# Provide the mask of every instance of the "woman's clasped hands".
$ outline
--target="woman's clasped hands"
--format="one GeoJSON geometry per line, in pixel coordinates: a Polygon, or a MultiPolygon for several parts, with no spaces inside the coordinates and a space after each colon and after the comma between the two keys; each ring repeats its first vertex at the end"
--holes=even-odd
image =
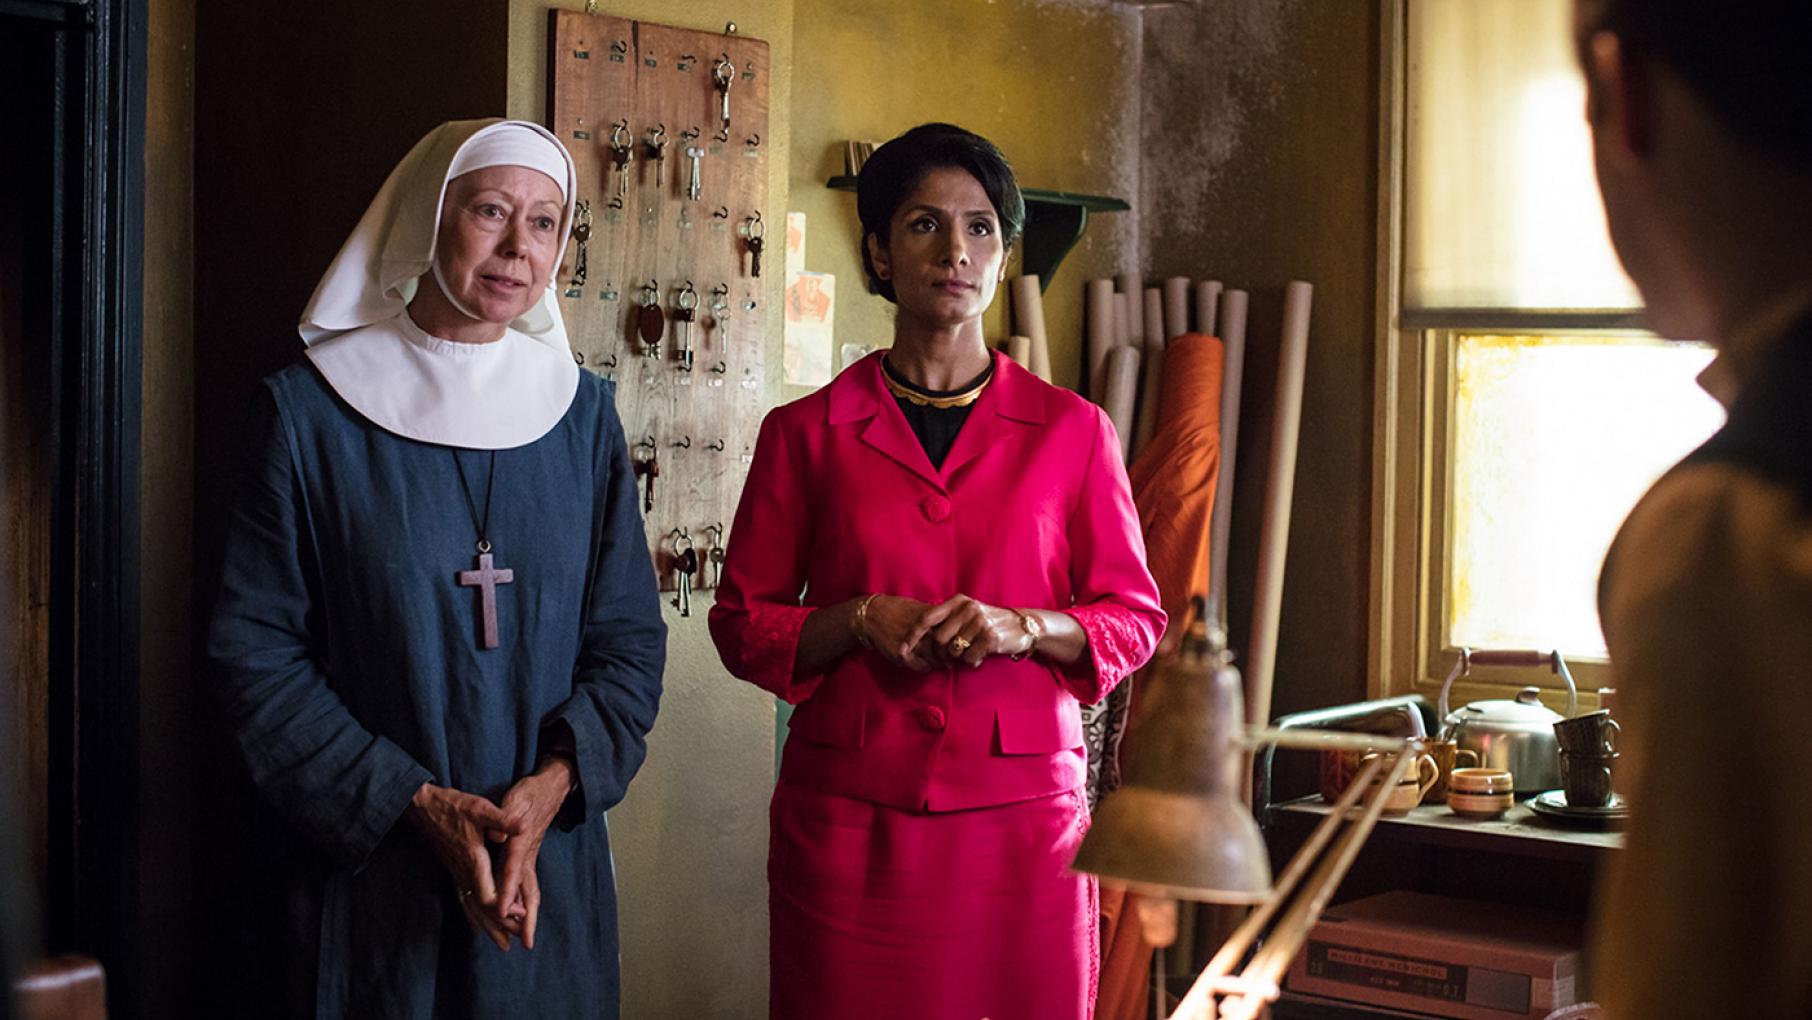
{"type": "Polygon", "coordinates": [[[997,655],[1023,656],[1036,642],[1019,611],[987,604],[962,594],[935,605],[903,596],[879,595],[869,597],[856,632],[864,644],[892,662],[920,672],[961,664],[978,667],[987,657],[997,655]]]}
{"type": "Polygon", "coordinates": [[[556,756],[535,773],[518,781],[497,805],[484,797],[426,783],[413,796],[405,815],[428,842],[454,882],[460,906],[473,930],[491,939],[505,953],[515,938],[532,951],[541,900],[535,863],[546,832],[572,788],[572,765],[556,756]]]}

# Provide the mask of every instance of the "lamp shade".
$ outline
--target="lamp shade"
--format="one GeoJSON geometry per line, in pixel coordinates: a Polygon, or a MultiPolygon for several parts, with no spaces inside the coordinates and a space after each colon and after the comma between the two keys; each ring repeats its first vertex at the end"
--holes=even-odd
{"type": "Polygon", "coordinates": [[[1231,664],[1220,628],[1199,611],[1180,651],[1159,667],[1139,716],[1137,745],[1128,764],[1125,785],[1103,798],[1073,865],[1075,869],[1132,886],[1140,891],[1182,899],[1229,903],[1253,903],[1265,899],[1271,891],[1269,856],[1252,814],[1234,793],[1234,777],[1244,764],[1237,736],[1244,724],[1241,676],[1231,664]]]}

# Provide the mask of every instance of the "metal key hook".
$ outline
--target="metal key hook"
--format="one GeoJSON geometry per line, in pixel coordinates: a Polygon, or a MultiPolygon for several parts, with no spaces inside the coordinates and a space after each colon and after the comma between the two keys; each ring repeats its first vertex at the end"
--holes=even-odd
{"type": "Polygon", "coordinates": [[[650,279],[647,283],[641,286],[642,304],[646,306],[654,305],[659,303],[659,289],[658,281],[650,279]]]}
{"type": "Polygon", "coordinates": [[[751,239],[762,238],[765,234],[765,225],[760,211],[756,210],[748,220],[746,228],[747,236],[751,239]]]}
{"type": "Polygon", "coordinates": [[[649,129],[649,138],[647,142],[649,147],[658,151],[665,143],[666,135],[664,123],[658,123],[655,126],[649,129]]]}
{"type": "Polygon", "coordinates": [[[681,439],[672,443],[673,448],[680,449],[690,449],[692,445],[691,437],[688,434],[681,439]]]}
{"type": "Polygon", "coordinates": [[[725,439],[719,437],[705,448],[714,452],[723,452],[726,448],[726,444],[725,439]]]}
{"type": "Polygon", "coordinates": [[[703,529],[708,535],[712,536],[714,545],[721,545],[724,533],[724,526],[722,522],[714,522],[703,529]]]}
{"type": "Polygon", "coordinates": [[[722,53],[713,65],[712,72],[713,81],[719,89],[726,88],[734,82],[736,71],[734,63],[729,57],[727,53],[722,53]]]}
{"type": "Polygon", "coordinates": [[[676,306],[681,309],[688,310],[695,309],[699,303],[699,296],[695,290],[692,281],[687,280],[679,290],[675,299],[676,306]]]}
{"type": "Polygon", "coordinates": [[[611,148],[627,148],[630,143],[628,119],[618,119],[612,126],[610,140],[611,148]]]}

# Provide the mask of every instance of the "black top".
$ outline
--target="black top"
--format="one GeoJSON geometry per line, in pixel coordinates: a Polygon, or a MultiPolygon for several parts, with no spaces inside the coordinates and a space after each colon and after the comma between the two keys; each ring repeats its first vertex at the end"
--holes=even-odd
{"type": "MultiPolygon", "coordinates": [[[[920,442],[934,468],[940,469],[974,404],[942,408],[916,403],[907,397],[896,395],[896,400],[911,429],[920,442]]],[[[947,391],[930,390],[910,382],[893,370],[887,359],[882,358],[882,367],[887,379],[900,388],[929,399],[949,398],[974,391],[990,381],[994,368],[993,359],[982,373],[961,387],[947,391]]]]}

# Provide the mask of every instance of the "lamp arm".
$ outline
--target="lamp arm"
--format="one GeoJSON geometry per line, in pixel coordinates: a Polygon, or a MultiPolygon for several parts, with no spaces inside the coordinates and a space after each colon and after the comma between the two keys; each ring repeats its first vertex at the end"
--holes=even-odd
{"type": "Polygon", "coordinates": [[[1419,751],[1422,738],[1410,738],[1345,731],[1302,728],[1281,729],[1264,727],[1248,727],[1237,738],[1245,750],[1273,746],[1289,749],[1377,751],[1396,754],[1416,744],[1419,751]]]}
{"type": "MultiPolygon", "coordinates": [[[[1382,758],[1368,763],[1298,852],[1291,859],[1272,896],[1256,908],[1215,955],[1172,1014],[1170,1020],[1213,1020],[1213,995],[1229,994],[1221,1012],[1222,1020],[1251,1020],[1278,995],[1278,983],[1369,837],[1393,788],[1417,761],[1414,755],[1397,753],[1385,782],[1372,783],[1383,766],[1382,758]],[[1276,913],[1287,904],[1287,910],[1266,941],[1238,977],[1229,977],[1232,968],[1247,952],[1276,913]],[[1313,867],[1315,876],[1305,892],[1298,894],[1304,875],[1313,867]],[[1369,790],[1369,796],[1357,817],[1351,817],[1356,801],[1369,790]]],[[[1353,749],[1408,747],[1418,741],[1387,737],[1371,739],[1363,735],[1322,732],[1317,739],[1298,741],[1313,731],[1254,731],[1248,736],[1273,734],[1292,738],[1278,746],[1353,749]]]]}

